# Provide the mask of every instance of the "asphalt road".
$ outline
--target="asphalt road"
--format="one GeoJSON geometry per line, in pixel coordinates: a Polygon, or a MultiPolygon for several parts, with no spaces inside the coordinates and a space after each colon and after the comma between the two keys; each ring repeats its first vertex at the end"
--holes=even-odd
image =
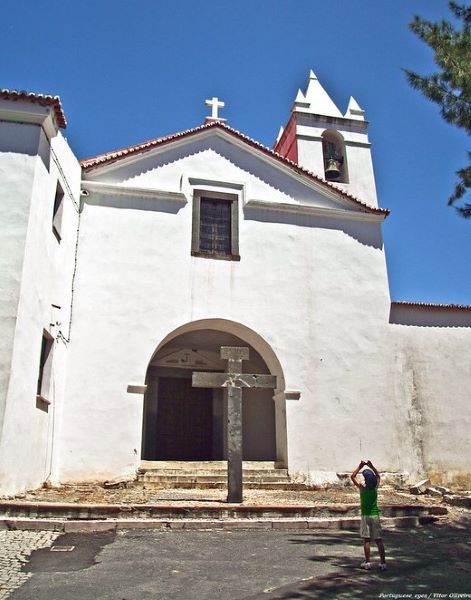
{"type": "MultiPolygon", "coordinates": [[[[389,561],[389,570],[383,574],[377,568],[367,573],[358,568],[363,555],[358,533],[340,531],[214,530],[178,530],[168,531],[142,530],[94,533],[71,533],[58,536],[52,543],[52,548],[75,547],[70,551],[51,551],[50,547],[33,551],[23,570],[33,575],[9,597],[13,600],[190,600],[236,600],[312,598],[317,599],[393,598],[399,596],[413,598],[471,598],[471,561],[470,518],[460,523],[422,528],[408,531],[393,530],[385,533],[384,539],[389,561]]],[[[372,558],[377,564],[378,558],[374,551],[372,558]]]]}

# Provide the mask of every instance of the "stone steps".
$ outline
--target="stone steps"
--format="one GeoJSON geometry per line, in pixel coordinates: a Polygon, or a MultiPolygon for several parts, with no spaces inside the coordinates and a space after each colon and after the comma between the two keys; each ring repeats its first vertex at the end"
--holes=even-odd
{"type": "MultiPolygon", "coordinates": [[[[206,484],[214,484],[214,486],[222,485],[223,486],[227,484],[227,478],[210,475],[199,476],[177,476],[155,475],[146,474],[138,477],[137,481],[143,483],[151,483],[162,484],[167,488],[189,487],[198,486],[199,483],[204,488],[206,484]]],[[[243,477],[244,485],[251,483],[263,485],[264,484],[291,484],[290,478],[276,477],[274,476],[269,478],[255,477],[243,477]]]]}
{"type": "MultiPolygon", "coordinates": [[[[190,462],[178,461],[143,461],[137,475],[136,484],[157,489],[227,489],[227,461],[194,461],[190,462]]],[[[275,489],[283,490],[304,489],[304,486],[292,483],[286,468],[276,468],[273,461],[260,462],[254,461],[243,461],[243,477],[244,487],[251,489],[275,489]]]]}
{"type": "MultiPolygon", "coordinates": [[[[227,490],[227,480],[222,481],[210,482],[184,481],[185,482],[145,481],[139,480],[133,484],[136,486],[142,486],[146,489],[152,489],[159,490],[163,489],[186,490],[190,489],[209,490],[227,490]]],[[[253,489],[278,491],[305,491],[310,489],[303,484],[289,482],[248,481],[244,479],[243,485],[244,489],[253,489]]]]}
{"type": "MultiPolygon", "coordinates": [[[[268,506],[221,503],[217,505],[163,504],[89,504],[67,503],[27,502],[5,500],[0,502],[0,519],[17,518],[87,520],[119,519],[166,520],[177,521],[182,519],[214,521],[222,521],[234,519],[251,521],[256,520],[279,520],[346,519],[357,519],[359,511],[358,504],[329,504],[305,506],[268,505],[268,506]]],[[[382,518],[409,518],[411,523],[429,522],[447,514],[448,510],[445,506],[431,505],[388,504],[381,507],[382,518]]]]}
{"type": "MultiPolygon", "coordinates": [[[[138,529],[181,530],[196,529],[259,529],[312,530],[346,530],[359,532],[360,518],[356,517],[344,518],[265,518],[249,519],[245,518],[229,519],[206,519],[192,518],[150,519],[120,518],[80,520],[53,518],[24,518],[18,517],[4,518],[0,517],[0,529],[17,530],[49,530],[68,533],[81,532],[96,532],[138,529]]],[[[447,517],[429,516],[408,516],[386,518],[382,519],[382,525],[385,530],[396,528],[409,529],[424,526],[443,521],[447,517]]]]}
{"type": "MultiPolygon", "coordinates": [[[[209,476],[223,478],[227,476],[227,469],[200,469],[192,471],[188,470],[170,469],[144,469],[140,468],[137,474],[144,475],[178,476],[189,477],[201,476],[205,477],[209,476]]],[[[258,470],[256,469],[243,469],[243,476],[246,477],[265,478],[278,477],[289,478],[287,469],[258,470]]]]}
{"type": "MultiPolygon", "coordinates": [[[[227,471],[227,460],[197,461],[154,461],[142,460],[140,466],[141,470],[161,470],[176,469],[180,471],[184,470],[194,472],[194,471],[207,470],[211,471],[218,470],[227,471]]],[[[243,460],[243,471],[250,470],[264,471],[278,469],[279,465],[273,461],[247,461],[243,460]]]]}

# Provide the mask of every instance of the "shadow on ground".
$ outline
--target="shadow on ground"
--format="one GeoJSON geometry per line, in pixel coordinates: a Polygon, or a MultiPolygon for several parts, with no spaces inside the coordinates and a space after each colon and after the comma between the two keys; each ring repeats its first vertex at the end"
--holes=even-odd
{"type": "Polygon", "coordinates": [[[23,566],[22,571],[29,573],[42,573],[46,572],[53,573],[58,572],[79,571],[91,567],[97,563],[97,557],[106,545],[113,543],[116,537],[116,532],[99,532],[92,536],[82,533],[66,533],[61,535],[53,542],[52,546],[33,551],[27,564],[23,566]],[[70,555],[66,548],[74,551],[73,561],[70,560],[70,555]]]}
{"type": "Polygon", "coordinates": [[[344,532],[322,533],[316,532],[309,536],[293,537],[291,543],[312,546],[311,561],[329,562],[337,571],[333,574],[310,578],[261,594],[256,594],[243,600],[263,599],[267,600],[324,599],[334,599],[397,598],[399,594],[403,597],[414,598],[439,598],[438,594],[446,594],[446,599],[453,598],[453,594],[464,594],[471,599],[471,515],[464,515],[453,523],[435,525],[404,531],[398,529],[386,531],[383,537],[387,554],[388,569],[384,573],[379,570],[379,560],[376,548],[372,542],[372,571],[365,571],[359,568],[362,557],[362,541],[357,534],[344,532]],[[354,546],[358,548],[357,557],[353,558],[350,549],[354,546]]]}

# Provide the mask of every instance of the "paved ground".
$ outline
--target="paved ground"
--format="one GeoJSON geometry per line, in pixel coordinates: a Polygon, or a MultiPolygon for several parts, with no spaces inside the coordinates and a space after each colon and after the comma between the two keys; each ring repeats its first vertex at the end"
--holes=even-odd
{"type": "Polygon", "coordinates": [[[326,599],[387,598],[471,598],[471,563],[470,515],[462,512],[457,520],[408,531],[390,530],[384,537],[389,559],[389,570],[384,573],[377,571],[365,572],[357,568],[361,558],[361,547],[357,533],[314,531],[308,533],[296,531],[235,530],[139,531],[64,534],[0,531],[2,546],[2,581],[9,581],[7,590],[17,589],[10,595],[6,590],[1,597],[16,600],[189,600],[255,600],[326,599]],[[75,546],[72,551],[50,552],[51,543],[53,548],[75,546]],[[29,563],[24,561],[31,552],[29,563]]]}
{"type": "Polygon", "coordinates": [[[11,592],[23,584],[33,574],[27,569],[23,569],[33,551],[42,548],[48,548],[59,534],[51,532],[21,531],[14,531],[0,530],[0,600],[8,598],[11,592]]]}
{"type": "MultiPolygon", "coordinates": [[[[151,503],[155,504],[195,506],[208,504],[225,506],[227,491],[215,489],[157,489],[151,485],[147,487],[132,484],[122,489],[105,489],[101,484],[78,484],[76,485],[65,485],[55,488],[37,489],[15,497],[18,501],[33,502],[63,502],[86,503],[137,504],[151,503]]],[[[244,489],[244,505],[293,505],[310,506],[318,504],[359,503],[359,492],[351,485],[335,486],[323,489],[301,490],[272,490],[244,489]]],[[[413,496],[406,489],[400,490],[387,485],[382,485],[379,492],[381,504],[415,503],[422,504],[442,504],[442,499],[427,495],[413,496]]]]}

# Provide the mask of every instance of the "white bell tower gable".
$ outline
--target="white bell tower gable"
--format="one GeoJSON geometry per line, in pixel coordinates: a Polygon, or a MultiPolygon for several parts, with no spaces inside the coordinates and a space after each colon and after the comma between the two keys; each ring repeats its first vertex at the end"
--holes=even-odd
{"type": "Polygon", "coordinates": [[[364,110],[360,107],[355,99],[351,95],[349,102],[346,113],[344,114],[345,118],[355,119],[359,120],[364,121],[364,110]]]}
{"type": "Polygon", "coordinates": [[[342,117],[342,114],[320,83],[315,73],[311,69],[309,76],[308,85],[304,95],[299,91],[295,102],[301,100],[301,95],[305,98],[300,104],[304,103],[305,106],[300,105],[297,107],[299,111],[315,114],[320,114],[335,117],[342,117]]]}
{"type": "Polygon", "coordinates": [[[344,116],[325,90],[311,69],[306,92],[298,91],[291,112],[290,120],[279,135],[274,148],[277,152],[370,205],[376,207],[377,201],[375,181],[371,153],[371,147],[368,137],[368,123],[365,119],[363,110],[354,98],[350,97],[347,109],[344,116]]]}

